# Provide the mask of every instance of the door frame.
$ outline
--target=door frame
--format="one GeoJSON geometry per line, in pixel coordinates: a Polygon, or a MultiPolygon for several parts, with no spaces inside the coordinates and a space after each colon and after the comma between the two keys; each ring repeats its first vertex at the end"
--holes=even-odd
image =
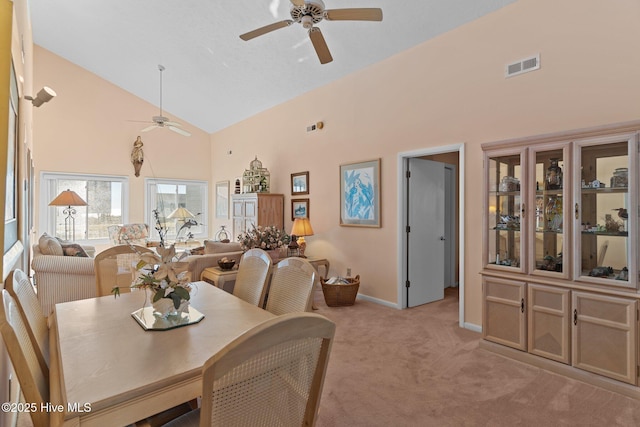
{"type": "Polygon", "coordinates": [[[397,258],[398,271],[397,282],[397,294],[398,308],[407,309],[407,292],[404,281],[407,274],[405,261],[407,256],[406,247],[406,213],[407,196],[405,172],[406,159],[410,158],[455,152],[458,153],[457,177],[459,188],[458,210],[460,219],[458,230],[459,272],[459,327],[465,327],[465,297],[464,242],[465,234],[464,230],[465,208],[464,202],[465,196],[465,179],[464,175],[465,153],[465,147],[464,143],[415,150],[397,153],[397,192],[398,196],[397,205],[397,243],[398,247],[397,258]]]}

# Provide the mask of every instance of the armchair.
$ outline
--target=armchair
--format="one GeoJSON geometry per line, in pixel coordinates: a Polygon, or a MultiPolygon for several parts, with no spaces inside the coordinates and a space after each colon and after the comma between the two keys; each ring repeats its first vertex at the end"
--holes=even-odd
{"type": "Polygon", "coordinates": [[[139,223],[133,223],[135,224],[113,225],[108,227],[107,229],[110,241],[113,245],[132,244],[142,246],[146,246],[147,240],[149,236],[149,227],[147,224],[139,223]]]}

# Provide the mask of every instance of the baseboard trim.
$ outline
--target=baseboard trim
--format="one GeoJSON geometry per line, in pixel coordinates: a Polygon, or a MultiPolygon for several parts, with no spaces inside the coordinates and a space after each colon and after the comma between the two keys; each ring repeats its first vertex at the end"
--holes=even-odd
{"type": "Polygon", "coordinates": [[[480,340],[479,348],[515,360],[561,375],[626,396],[640,401],[640,387],[625,383],[595,374],[558,362],[554,361],[522,351],[484,340],[480,340]]]}
{"type": "Polygon", "coordinates": [[[482,333],[482,326],[481,326],[467,322],[466,321],[463,325],[463,328],[466,329],[473,331],[473,332],[482,333]]]}
{"type": "Polygon", "coordinates": [[[385,300],[380,299],[365,295],[361,294],[357,294],[357,299],[371,302],[391,308],[399,309],[403,308],[399,306],[398,305],[385,300]]]}

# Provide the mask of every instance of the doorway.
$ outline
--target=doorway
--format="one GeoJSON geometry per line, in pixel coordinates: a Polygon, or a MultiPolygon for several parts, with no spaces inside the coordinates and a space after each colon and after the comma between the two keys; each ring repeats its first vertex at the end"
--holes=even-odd
{"type": "MultiPolygon", "coordinates": [[[[398,299],[400,308],[407,308],[418,304],[412,304],[411,299],[421,293],[444,293],[445,283],[453,287],[458,286],[459,302],[459,325],[464,328],[464,221],[464,144],[453,145],[398,153],[398,266],[398,299]],[[411,235],[417,229],[409,230],[410,204],[412,194],[406,177],[411,165],[440,164],[442,180],[414,186],[414,192],[421,193],[422,202],[413,203],[424,203],[425,198],[430,200],[440,197],[436,192],[436,187],[442,187],[440,191],[448,196],[442,198],[442,231],[434,227],[431,231],[433,242],[429,243],[430,250],[420,242],[424,237],[417,234],[411,235]],[[440,266],[437,274],[443,278],[427,281],[415,280],[425,274],[411,268],[420,264],[421,255],[425,265],[431,260],[440,266]],[[454,217],[449,230],[444,229],[444,216],[454,217]],[[413,280],[416,285],[432,287],[434,289],[411,289],[413,280]]],[[[422,216],[436,218],[436,212],[427,214],[422,210],[422,216]]],[[[431,180],[429,177],[419,176],[418,180],[431,180]]],[[[433,204],[429,204],[429,209],[433,208],[433,204]]]]}

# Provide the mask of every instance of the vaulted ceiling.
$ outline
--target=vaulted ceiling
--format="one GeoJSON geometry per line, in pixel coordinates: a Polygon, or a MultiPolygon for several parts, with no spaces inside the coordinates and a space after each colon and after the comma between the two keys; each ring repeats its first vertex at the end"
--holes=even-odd
{"type": "Polygon", "coordinates": [[[160,102],[160,63],[167,69],[163,73],[163,107],[170,117],[175,116],[207,132],[215,132],[260,112],[410,48],[507,5],[516,0],[325,0],[326,9],[357,8],[382,8],[382,22],[348,21],[322,21],[318,23],[333,58],[332,62],[321,65],[305,29],[298,23],[248,41],[240,40],[239,35],[269,24],[290,18],[290,0],[29,0],[35,43],[157,106],[160,102]]]}

